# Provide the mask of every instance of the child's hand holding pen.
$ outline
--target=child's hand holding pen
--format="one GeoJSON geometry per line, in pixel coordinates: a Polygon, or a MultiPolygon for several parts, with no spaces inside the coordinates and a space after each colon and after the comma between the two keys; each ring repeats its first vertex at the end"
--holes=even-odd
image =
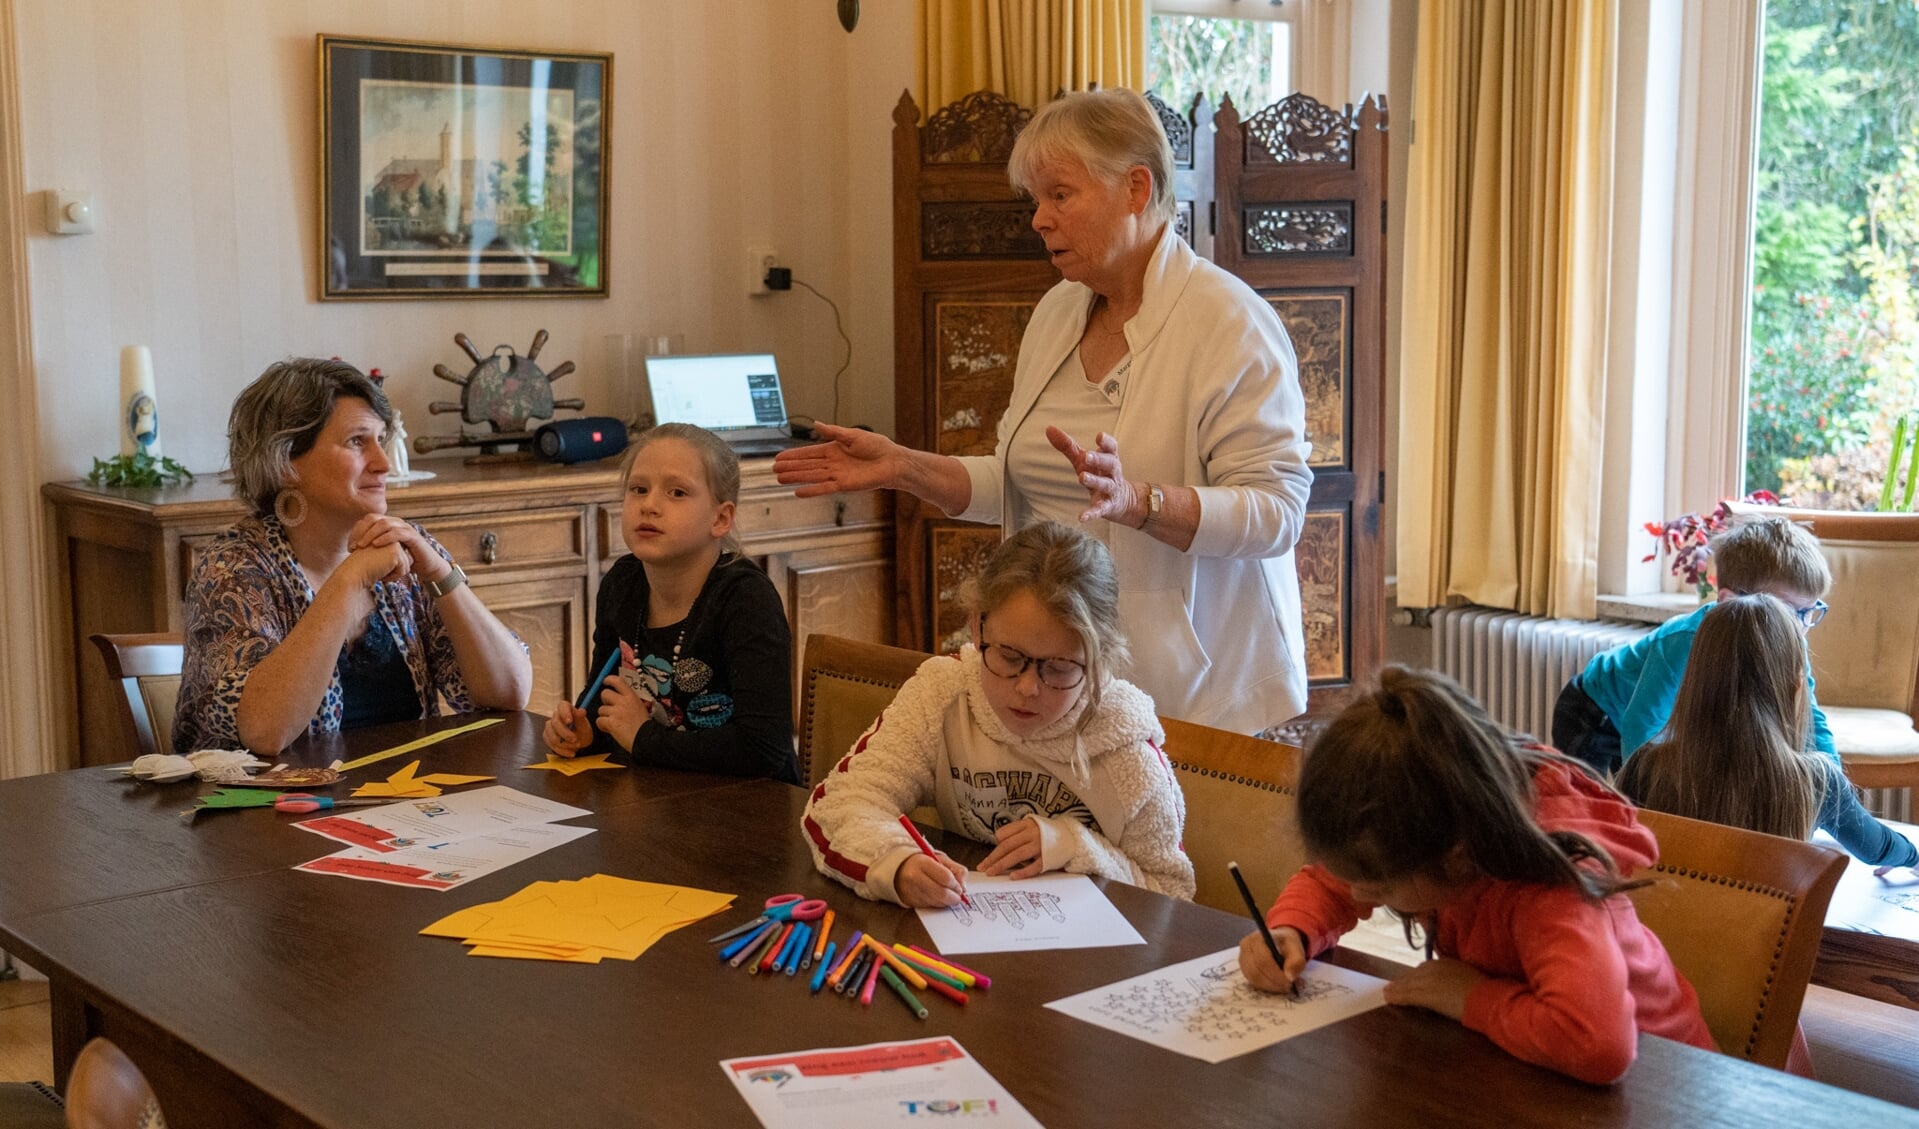
{"type": "Polygon", "coordinates": [[[964,895],[962,881],[966,868],[948,857],[917,854],[906,859],[895,873],[894,888],[902,905],[911,908],[944,908],[959,905],[964,895]]]}
{"type": "Polygon", "coordinates": [[[589,716],[585,710],[561,700],[547,722],[543,734],[545,745],[557,756],[571,758],[592,744],[594,735],[589,716]]]}
{"type": "Polygon", "coordinates": [[[1296,993],[1298,981],[1304,971],[1307,960],[1303,937],[1296,929],[1282,926],[1272,930],[1272,937],[1283,961],[1283,966],[1275,961],[1264,938],[1258,932],[1245,935],[1239,947],[1239,966],[1248,983],[1258,990],[1275,993],[1296,993]]]}

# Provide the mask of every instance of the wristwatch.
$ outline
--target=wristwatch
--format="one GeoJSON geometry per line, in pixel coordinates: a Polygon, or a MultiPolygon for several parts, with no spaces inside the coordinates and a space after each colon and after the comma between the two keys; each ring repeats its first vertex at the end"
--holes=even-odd
{"type": "Polygon", "coordinates": [[[1164,503],[1164,494],[1160,486],[1148,483],[1147,509],[1145,516],[1136,528],[1143,530],[1159,519],[1162,515],[1164,503]]]}
{"type": "Polygon", "coordinates": [[[447,575],[436,581],[428,582],[423,585],[426,591],[436,599],[441,598],[467,583],[467,576],[459,566],[453,565],[447,575]]]}

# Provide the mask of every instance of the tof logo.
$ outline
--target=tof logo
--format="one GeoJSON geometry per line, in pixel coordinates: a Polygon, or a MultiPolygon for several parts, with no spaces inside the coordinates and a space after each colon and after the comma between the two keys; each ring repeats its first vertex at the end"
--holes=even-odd
{"type": "Polygon", "coordinates": [[[937,1116],[954,1115],[997,1115],[997,1099],[981,1098],[967,1099],[904,1099],[900,1103],[908,1116],[933,1115],[937,1116]]]}

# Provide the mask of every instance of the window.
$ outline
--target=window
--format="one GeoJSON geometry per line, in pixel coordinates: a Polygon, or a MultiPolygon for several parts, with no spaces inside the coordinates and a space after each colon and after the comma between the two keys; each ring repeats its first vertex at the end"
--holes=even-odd
{"type": "Polygon", "coordinates": [[[1880,505],[1894,432],[1919,421],[1919,258],[1919,5],[1868,0],[1767,0],[1759,104],[1745,432],[1745,488],[1776,490],[1789,504],[1845,510],[1875,509],[1880,505]]]}
{"type": "Polygon", "coordinates": [[[1169,105],[1183,113],[1202,92],[1214,107],[1227,95],[1246,117],[1285,96],[1294,90],[1293,6],[1273,0],[1152,0],[1148,34],[1147,87],[1169,105]]]}

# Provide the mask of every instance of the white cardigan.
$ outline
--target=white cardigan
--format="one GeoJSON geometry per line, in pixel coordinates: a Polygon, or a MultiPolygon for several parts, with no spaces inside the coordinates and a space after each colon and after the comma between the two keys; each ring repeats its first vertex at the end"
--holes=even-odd
{"type": "MultiPolygon", "coordinates": [[[[1123,470],[1130,480],[1196,487],[1202,509],[1196,537],[1187,553],[1109,521],[1100,523],[1120,581],[1121,617],[1134,657],[1129,678],[1150,694],[1162,714],[1237,732],[1254,733],[1301,714],[1307,704],[1302,613],[1292,550],[1300,534],[1312,480],[1304,432],[1304,403],[1292,344],[1271,305],[1238,278],[1197,257],[1167,223],[1147,269],[1142,305],[1124,328],[1133,363],[1115,430],[1123,470]]],[[[1009,407],[999,424],[997,455],[961,458],[973,484],[970,506],[956,518],[1020,528],[1034,520],[1018,485],[1005,474],[1003,456],[1016,430],[1049,422],[1028,418],[1043,387],[1083,335],[1094,295],[1084,284],[1062,281],[1041,299],[1023,337],[1009,407]]],[[[1074,437],[1090,448],[1093,436],[1074,437]]]]}

